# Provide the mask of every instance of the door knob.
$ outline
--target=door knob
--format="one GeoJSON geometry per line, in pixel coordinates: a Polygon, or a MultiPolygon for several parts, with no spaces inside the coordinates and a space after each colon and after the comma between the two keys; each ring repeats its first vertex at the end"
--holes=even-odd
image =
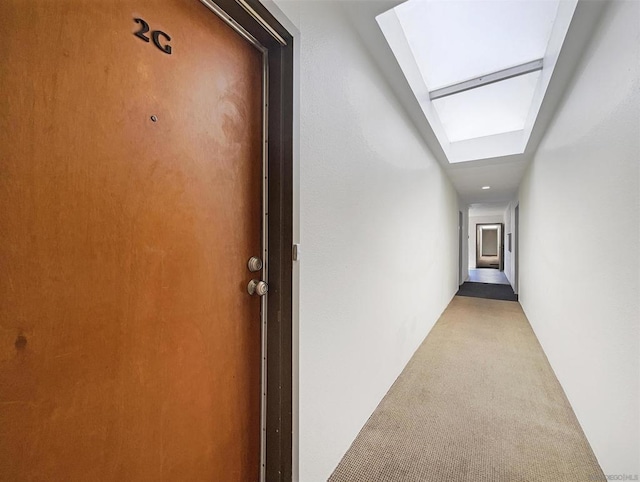
{"type": "Polygon", "coordinates": [[[255,294],[259,296],[264,296],[268,291],[268,286],[266,282],[256,279],[252,279],[248,284],[247,288],[247,292],[251,295],[255,294]]]}

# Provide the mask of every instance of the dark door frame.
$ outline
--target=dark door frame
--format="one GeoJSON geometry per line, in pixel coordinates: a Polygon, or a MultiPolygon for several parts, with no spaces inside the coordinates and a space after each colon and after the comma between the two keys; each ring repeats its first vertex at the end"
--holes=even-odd
{"type": "Polygon", "coordinates": [[[498,267],[499,271],[504,271],[504,223],[477,223],[476,226],[476,267],[478,267],[478,260],[480,256],[479,248],[480,244],[480,241],[477,234],[481,231],[481,226],[500,226],[498,235],[499,247],[498,251],[499,265],[498,267]]]}
{"type": "Polygon", "coordinates": [[[268,109],[267,150],[268,162],[267,172],[268,184],[267,259],[269,287],[267,309],[266,349],[267,353],[266,372],[265,476],[267,482],[288,482],[292,480],[292,310],[293,183],[293,37],[262,4],[255,0],[212,0],[221,11],[223,20],[232,25],[236,24],[249,34],[266,50],[267,62],[267,99],[268,109]]]}

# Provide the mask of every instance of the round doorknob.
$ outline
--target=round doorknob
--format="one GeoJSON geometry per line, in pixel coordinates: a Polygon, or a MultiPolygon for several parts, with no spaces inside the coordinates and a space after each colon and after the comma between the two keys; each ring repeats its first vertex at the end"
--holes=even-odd
{"type": "Polygon", "coordinates": [[[263,296],[267,294],[268,290],[268,286],[266,282],[259,280],[253,279],[248,283],[247,290],[250,295],[254,295],[263,296]]]}

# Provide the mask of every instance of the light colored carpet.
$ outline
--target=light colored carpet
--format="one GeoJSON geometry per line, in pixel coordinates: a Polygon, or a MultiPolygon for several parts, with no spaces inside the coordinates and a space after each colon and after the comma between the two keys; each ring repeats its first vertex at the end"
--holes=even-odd
{"type": "Polygon", "coordinates": [[[426,481],[449,482],[585,482],[606,480],[569,404],[521,308],[519,303],[456,296],[365,425],[330,478],[329,482],[385,482],[426,481]]]}

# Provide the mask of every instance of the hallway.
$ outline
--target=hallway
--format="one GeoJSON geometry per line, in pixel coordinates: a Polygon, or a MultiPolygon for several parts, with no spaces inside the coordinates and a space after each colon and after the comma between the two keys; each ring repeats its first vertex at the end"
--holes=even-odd
{"type": "MultiPolygon", "coordinates": [[[[566,38],[571,40],[552,79],[554,95],[543,102],[541,128],[520,161],[507,156],[468,162],[449,162],[402,70],[376,18],[397,5],[391,2],[275,0],[295,28],[299,57],[299,220],[293,242],[300,243],[302,258],[294,264],[299,296],[293,332],[296,354],[294,373],[294,439],[295,481],[322,482],[328,479],[376,409],[368,426],[387,418],[384,409],[413,372],[405,366],[423,344],[416,357],[433,356],[441,370],[430,370],[431,409],[414,417],[413,431],[433,438],[432,450],[406,453],[406,470],[422,470],[422,459],[442,460],[444,470],[452,470],[443,455],[459,449],[452,461],[468,462],[469,476],[512,470],[571,470],[560,457],[566,444],[538,442],[524,435],[539,430],[546,438],[555,431],[552,416],[563,414],[560,433],[576,435],[574,418],[564,399],[564,391],[605,474],[638,474],[639,430],[638,398],[640,293],[639,114],[640,110],[638,1],[580,2],[566,38]],[[447,314],[461,305],[509,306],[515,317],[510,323],[491,319],[485,313],[466,323],[475,339],[461,340],[452,322],[440,317],[467,277],[476,247],[477,224],[504,224],[504,273],[517,291],[519,303],[456,297],[447,314]],[[460,421],[471,412],[486,432],[461,434],[459,447],[447,445],[452,409],[460,421]],[[442,336],[448,339],[437,355],[424,349],[442,336]],[[587,262],[613,243],[604,263],[587,262]],[[552,389],[547,401],[528,379],[552,389]],[[530,465],[516,461],[536,444],[530,465]],[[501,331],[487,331],[485,323],[500,325],[501,331]],[[483,382],[467,391],[462,383],[483,382]],[[490,362],[496,367],[487,377],[484,372],[490,362]],[[478,205],[494,207],[479,212],[478,205]],[[539,376],[531,367],[542,366],[539,376]]],[[[410,446],[413,438],[384,439],[381,447],[360,458],[368,448],[363,432],[334,476],[338,480],[375,480],[385,460],[392,467],[397,461],[381,456],[389,444],[410,446]]],[[[388,24],[401,30],[398,18],[388,24]]]]}
{"type": "Polygon", "coordinates": [[[533,481],[539,482],[600,481],[606,480],[566,398],[519,303],[456,296],[368,421],[330,478],[331,482],[453,481],[496,482],[533,481]]]}
{"type": "Polygon", "coordinates": [[[222,482],[522,482],[640,480],[640,0],[201,0],[29,2],[0,1],[4,53],[0,71],[0,213],[0,480],[218,480],[222,482]]]}

